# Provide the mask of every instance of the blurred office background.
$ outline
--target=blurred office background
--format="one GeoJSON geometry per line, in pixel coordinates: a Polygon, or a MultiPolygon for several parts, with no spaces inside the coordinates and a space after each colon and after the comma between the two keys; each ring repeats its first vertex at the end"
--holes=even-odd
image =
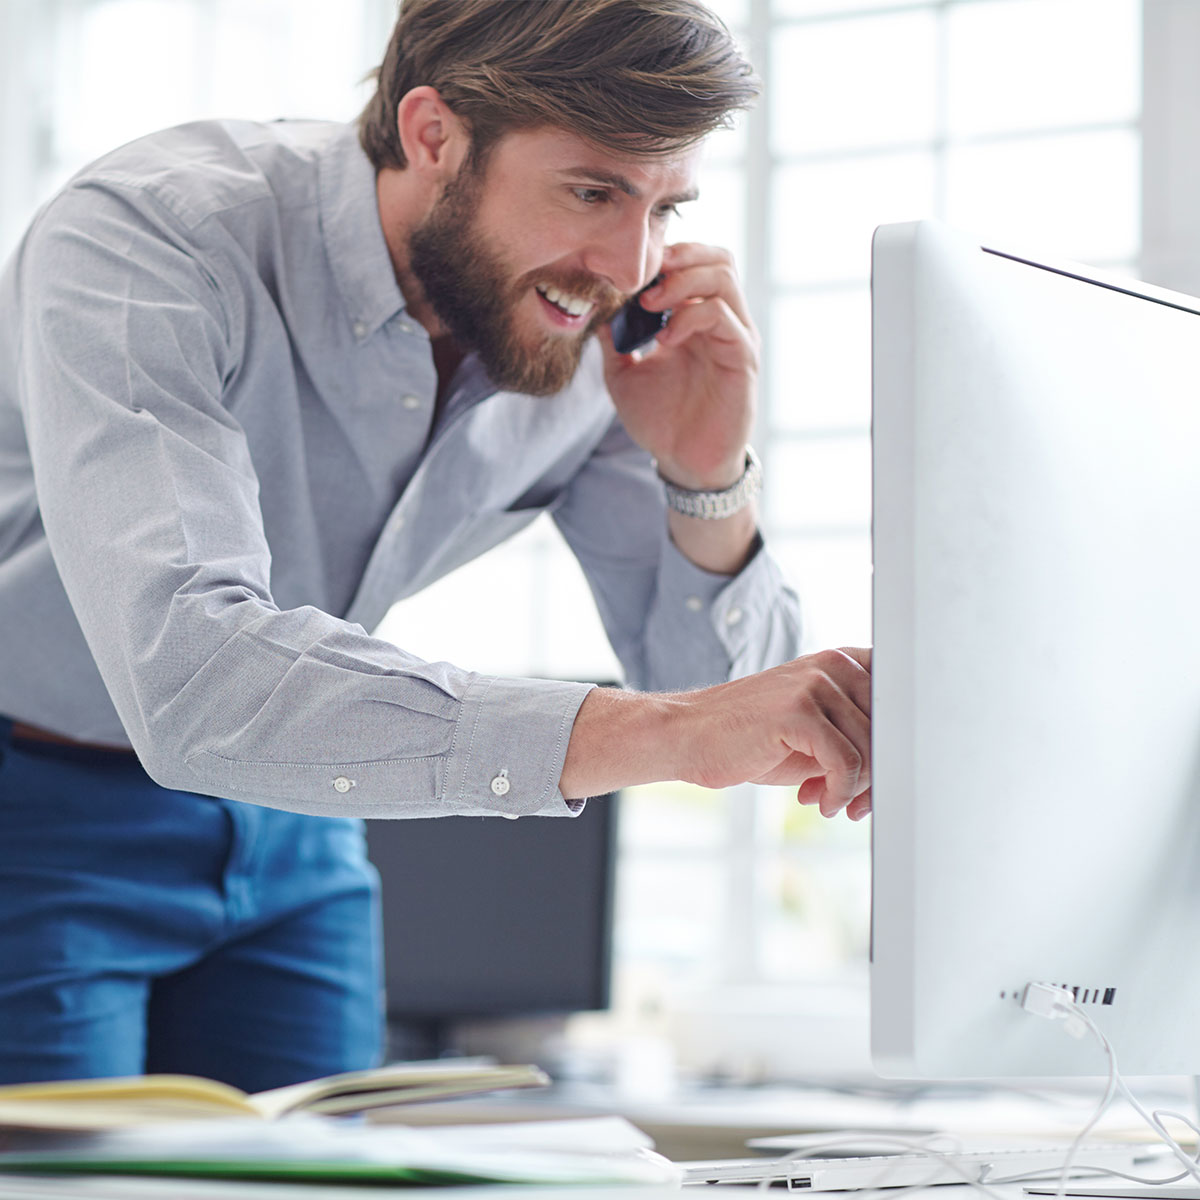
{"type": "MultiPolygon", "coordinates": [[[[869,462],[869,247],[877,223],[936,216],[1009,245],[1025,245],[1186,290],[1200,291],[1199,83],[1187,59],[1200,42],[1200,7],[1191,0],[712,0],[755,62],[766,87],[764,102],[734,130],[714,137],[702,179],[702,197],[680,221],[674,235],[732,247],[765,341],[762,405],[756,439],[768,472],[761,513],[768,540],[804,599],[809,646],[870,643],[869,462]]],[[[737,789],[721,794],[675,785],[636,789],[623,799],[617,893],[614,1015],[577,1021],[571,1032],[582,1060],[652,1043],[693,1071],[747,1079],[833,1071],[865,1065],[865,992],[869,905],[869,823],[825,822],[781,791],[737,789]]],[[[36,206],[85,161],[145,131],[200,116],[354,118],[370,90],[363,77],[379,60],[395,13],[394,0],[0,0],[0,250],[7,255],[36,206]]],[[[419,653],[491,672],[609,679],[617,672],[580,574],[545,520],[504,549],[393,610],[380,633],[419,653]]]]}

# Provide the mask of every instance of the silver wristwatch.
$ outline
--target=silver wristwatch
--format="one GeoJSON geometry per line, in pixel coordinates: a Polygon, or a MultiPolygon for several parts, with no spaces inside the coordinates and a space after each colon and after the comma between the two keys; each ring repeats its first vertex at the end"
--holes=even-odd
{"type": "Polygon", "coordinates": [[[747,445],[744,470],[740,479],[727,489],[715,491],[691,490],[679,487],[667,480],[659,473],[664,486],[668,507],[687,516],[703,519],[720,519],[730,516],[744,508],[762,489],[763,473],[760,461],[752,448],[747,445]]]}

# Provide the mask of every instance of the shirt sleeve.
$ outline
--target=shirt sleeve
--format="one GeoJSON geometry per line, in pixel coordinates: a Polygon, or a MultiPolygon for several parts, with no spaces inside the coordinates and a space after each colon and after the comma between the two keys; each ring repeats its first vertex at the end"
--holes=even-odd
{"type": "Polygon", "coordinates": [[[263,531],[255,467],[236,417],[221,400],[238,366],[245,324],[237,286],[222,268],[221,250],[141,191],[101,180],[66,190],[42,216],[23,252],[21,271],[27,301],[21,335],[19,388],[46,535],[68,596],[131,742],[148,772],[161,785],[321,815],[435,816],[455,813],[569,815],[580,806],[565,802],[557,786],[575,716],[588,685],[485,677],[442,663],[427,663],[312,606],[280,611],[270,595],[271,551],[263,531]]]}
{"type": "Polygon", "coordinates": [[[554,512],[554,519],[581,564],[596,599],[604,626],[630,686],[643,690],[679,690],[711,685],[785,662],[799,654],[801,630],[798,600],[759,538],[747,565],[735,576],[716,575],[699,568],[677,549],[670,537],[664,492],[649,456],[634,444],[619,421],[615,421],[554,512]]]}

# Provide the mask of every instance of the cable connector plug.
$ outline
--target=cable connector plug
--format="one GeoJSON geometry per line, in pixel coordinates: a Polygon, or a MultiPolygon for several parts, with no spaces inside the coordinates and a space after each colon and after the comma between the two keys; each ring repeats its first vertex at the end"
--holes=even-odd
{"type": "Polygon", "coordinates": [[[1065,1031],[1075,1038],[1082,1038],[1088,1032],[1087,1023],[1077,1007],[1073,993],[1055,985],[1033,982],[1026,985],[1021,1002],[1023,1008],[1032,1014],[1051,1020],[1065,1020],[1065,1031]]]}

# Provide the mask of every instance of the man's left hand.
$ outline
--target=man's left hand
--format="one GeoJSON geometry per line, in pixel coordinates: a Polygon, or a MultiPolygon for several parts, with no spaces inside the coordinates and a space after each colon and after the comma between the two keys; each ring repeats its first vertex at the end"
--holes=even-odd
{"type": "Polygon", "coordinates": [[[656,339],[657,344],[626,356],[615,352],[607,325],[598,335],[604,349],[606,381],[617,410],[630,436],[656,459],[662,475],[678,486],[694,490],[720,490],[733,485],[743,475],[746,447],[754,421],[760,345],[729,251],[692,242],[666,247],[662,265],[663,281],[641,297],[644,308],[653,311],[673,310],[670,321],[656,339]]]}

